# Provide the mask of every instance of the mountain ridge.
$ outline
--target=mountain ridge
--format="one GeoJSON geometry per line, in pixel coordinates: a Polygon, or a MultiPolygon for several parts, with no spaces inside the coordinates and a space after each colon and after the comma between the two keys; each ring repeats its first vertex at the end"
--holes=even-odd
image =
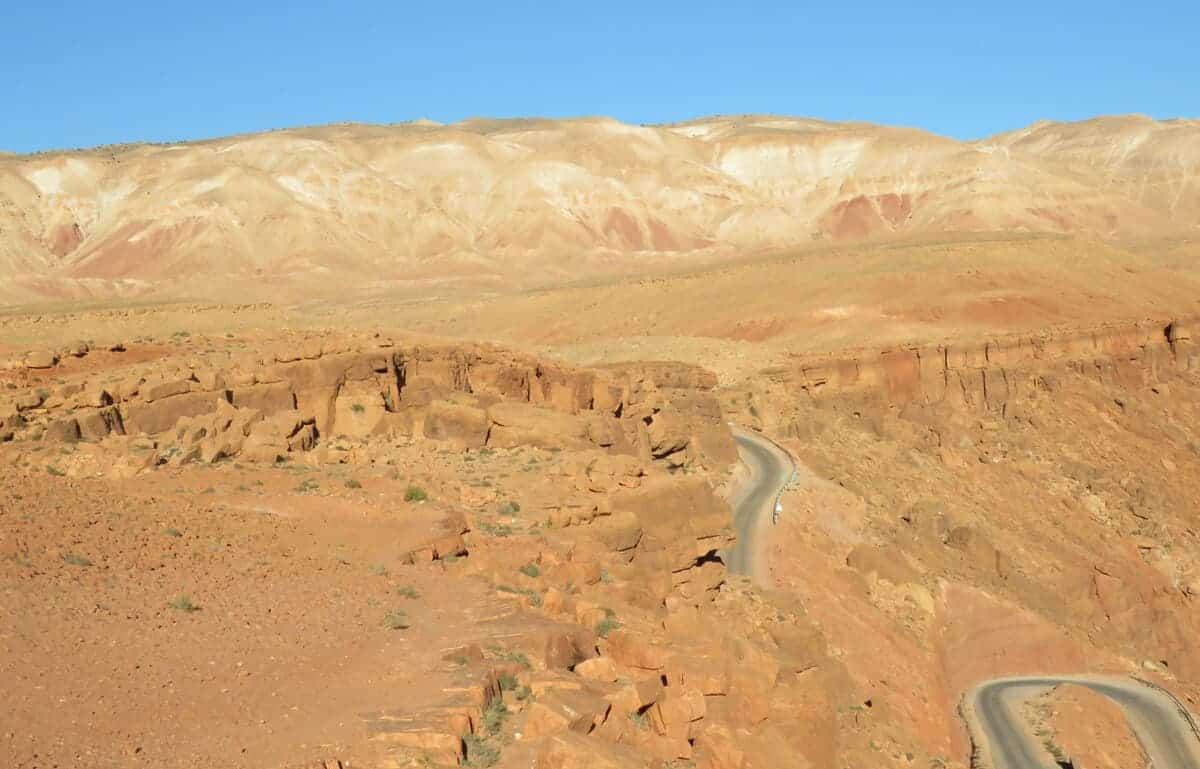
{"type": "Polygon", "coordinates": [[[913,128],[779,116],[713,116],[658,126],[635,126],[607,118],[471,119],[447,126],[426,121],[389,125],[342,123],[169,144],[138,144],[0,157],[0,302],[64,298],[269,295],[301,298],[330,290],[331,282],[370,291],[372,286],[419,280],[534,284],[628,268],[657,259],[721,259],[735,254],[803,247],[814,242],[888,239],[923,234],[1014,232],[1073,234],[1107,239],[1188,236],[1200,231],[1200,121],[1113,115],[1074,123],[1045,122],[968,143],[913,128]]]}

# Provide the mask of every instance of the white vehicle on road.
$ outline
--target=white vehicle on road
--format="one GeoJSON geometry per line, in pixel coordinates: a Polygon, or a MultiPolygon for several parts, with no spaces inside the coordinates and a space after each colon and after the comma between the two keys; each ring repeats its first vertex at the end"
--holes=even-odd
{"type": "Polygon", "coordinates": [[[783,511],[783,507],[781,502],[777,501],[775,505],[772,517],[773,523],[777,524],[783,511]]]}

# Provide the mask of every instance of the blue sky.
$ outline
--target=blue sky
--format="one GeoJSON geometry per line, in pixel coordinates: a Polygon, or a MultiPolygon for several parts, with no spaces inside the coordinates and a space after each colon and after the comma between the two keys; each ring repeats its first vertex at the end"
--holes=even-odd
{"type": "Polygon", "coordinates": [[[336,121],[396,122],[425,117],[449,123],[470,116],[609,116],[633,123],[667,122],[714,114],[773,113],[909,125],[960,138],[975,138],[1045,119],[1074,120],[1101,114],[1138,112],[1158,117],[1200,117],[1200,2],[991,2],[975,10],[962,3],[895,0],[812,3],[598,2],[384,3],[253,0],[193,2],[122,0],[115,2],[12,2],[5,10],[0,31],[0,149],[22,152],[128,141],[173,141],[336,121]]]}

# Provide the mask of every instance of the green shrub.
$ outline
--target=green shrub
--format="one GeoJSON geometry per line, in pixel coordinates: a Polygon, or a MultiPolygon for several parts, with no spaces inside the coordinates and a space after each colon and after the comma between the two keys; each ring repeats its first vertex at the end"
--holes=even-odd
{"type": "Polygon", "coordinates": [[[503,701],[499,698],[494,698],[484,713],[484,725],[489,735],[496,735],[501,729],[505,720],[509,717],[509,712],[503,701]]]}
{"type": "Polygon", "coordinates": [[[407,585],[397,588],[397,594],[404,598],[413,599],[417,599],[419,595],[418,591],[412,586],[407,585]]]}
{"type": "Polygon", "coordinates": [[[512,515],[519,512],[521,508],[519,503],[510,500],[503,503],[499,506],[498,511],[501,515],[512,515]]]}
{"type": "Polygon", "coordinates": [[[529,577],[534,578],[539,577],[541,573],[537,564],[529,563],[519,568],[521,573],[529,577]]]}
{"type": "Polygon", "coordinates": [[[356,414],[361,414],[365,412],[365,406],[359,403],[355,403],[350,406],[352,412],[356,414]]]}
{"type": "Polygon", "coordinates": [[[393,611],[384,616],[384,626],[392,630],[408,629],[411,625],[404,611],[393,611]]]}
{"type": "Polygon", "coordinates": [[[609,616],[597,623],[595,630],[596,634],[602,638],[606,638],[610,632],[620,627],[620,623],[615,617],[609,616]]]}
{"type": "Polygon", "coordinates": [[[186,613],[191,613],[199,611],[200,607],[191,600],[189,596],[185,595],[181,595],[169,602],[167,607],[186,613]]]}
{"type": "Polygon", "coordinates": [[[478,769],[485,769],[493,766],[499,761],[500,750],[485,739],[473,734],[469,734],[464,737],[466,766],[478,769]]]}
{"type": "Polygon", "coordinates": [[[182,537],[183,533],[175,527],[170,527],[166,529],[164,533],[168,536],[176,538],[182,537]]]}
{"type": "Polygon", "coordinates": [[[423,489],[416,486],[409,486],[405,493],[404,498],[405,502],[422,502],[428,500],[428,493],[423,489]]]}
{"type": "Polygon", "coordinates": [[[349,489],[362,489],[362,484],[358,480],[352,479],[348,479],[344,481],[344,486],[349,489]]]}
{"type": "Polygon", "coordinates": [[[518,689],[518,682],[515,676],[508,674],[504,674],[499,677],[498,682],[502,691],[512,691],[518,689]]]}
{"type": "Polygon", "coordinates": [[[81,567],[89,567],[93,565],[89,559],[75,554],[67,554],[63,556],[63,560],[66,564],[81,567]]]}
{"type": "Polygon", "coordinates": [[[387,576],[389,572],[387,568],[382,564],[377,564],[371,567],[371,574],[375,576],[387,576]]]}
{"type": "Polygon", "coordinates": [[[56,477],[62,477],[66,475],[66,473],[53,466],[46,466],[46,472],[50,475],[56,477]]]}

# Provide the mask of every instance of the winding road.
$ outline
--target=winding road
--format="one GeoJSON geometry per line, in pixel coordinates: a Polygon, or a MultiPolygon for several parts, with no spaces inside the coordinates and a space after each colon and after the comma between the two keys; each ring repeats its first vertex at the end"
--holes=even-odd
{"type": "MultiPolygon", "coordinates": [[[[1083,686],[1112,700],[1123,710],[1153,769],[1200,769],[1200,741],[1192,718],[1180,703],[1164,691],[1131,678],[1083,675],[1044,676],[998,678],[983,682],[967,693],[963,712],[978,750],[974,765],[998,769],[1058,769],[1058,765],[1015,711],[1021,702],[1064,682],[1083,686]]],[[[781,447],[757,433],[736,427],[732,428],[746,474],[731,496],[737,542],[725,555],[726,567],[733,573],[749,576],[763,585],[762,530],[769,526],[775,502],[795,471],[794,461],[781,447]]]]}
{"type": "Polygon", "coordinates": [[[1038,676],[995,679],[982,683],[968,694],[967,704],[976,718],[969,718],[975,738],[986,755],[985,763],[994,769],[1053,769],[1057,766],[1048,753],[1028,732],[1024,723],[1013,710],[1018,703],[1059,684],[1069,683],[1085,687],[1108,698],[1120,706],[1154,769],[1200,769],[1200,744],[1189,716],[1173,698],[1164,692],[1129,678],[1081,675],[1077,676],[1038,676]]]}
{"type": "Polygon", "coordinates": [[[734,512],[734,524],[737,540],[734,546],[726,555],[726,566],[733,573],[749,576],[760,582],[765,564],[758,558],[762,528],[769,525],[776,500],[794,472],[794,465],[789,455],[775,444],[757,433],[735,427],[733,431],[742,463],[748,474],[733,495],[730,502],[734,512]]]}

